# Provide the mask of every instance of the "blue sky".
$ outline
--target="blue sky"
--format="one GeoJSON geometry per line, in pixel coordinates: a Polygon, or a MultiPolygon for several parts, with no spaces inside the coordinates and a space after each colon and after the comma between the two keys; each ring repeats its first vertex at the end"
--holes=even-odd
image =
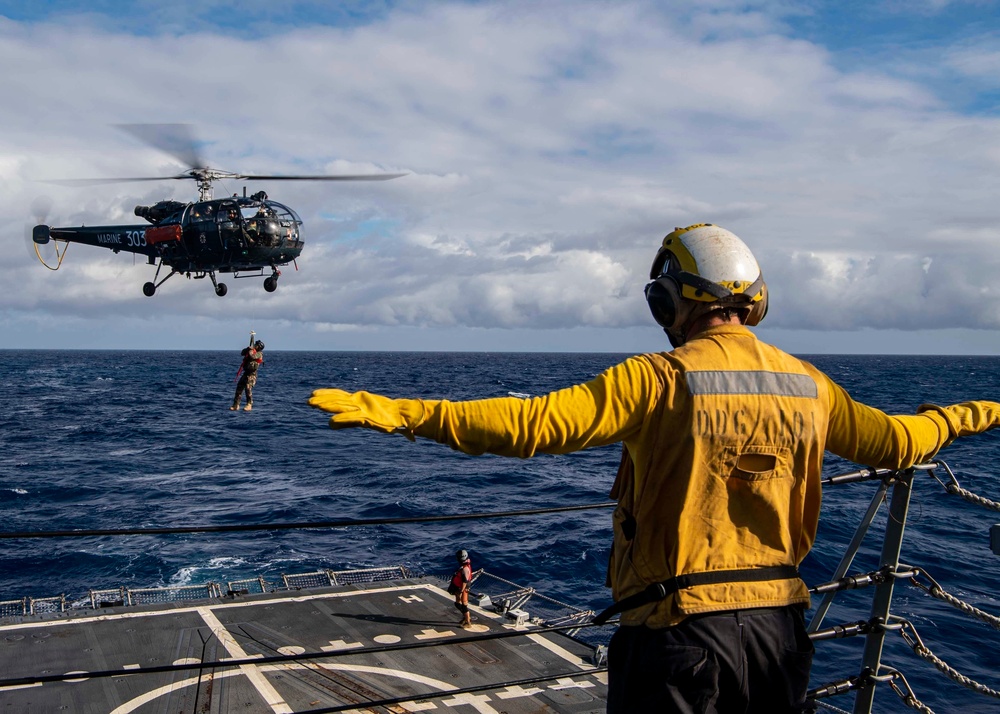
{"type": "Polygon", "coordinates": [[[773,305],[758,333],[791,352],[995,353],[1000,347],[1000,121],[1000,25],[997,1],[818,2],[699,0],[688,2],[277,2],[0,2],[0,63],[13,70],[0,77],[0,209],[13,220],[1,274],[0,327],[7,347],[228,349],[253,328],[277,349],[583,350],[629,352],[666,349],[665,339],[648,315],[641,291],[658,241],[675,226],[711,221],[739,233],[759,257],[773,305]],[[134,205],[195,198],[194,187],[178,182],[69,188],[40,184],[38,179],[172,174],[185,167],[113,128],[113,124],[190,122],[212,167],[251,173],[406,172],[406,177],[387,183],[266,185],[269,194],[303,215],[306,247],[297,269],[289,265],[275,294],[264,293],[259,280],[229,280],[230,294],[220,300],[204,282],[172,279],[151,299],[140,292],[152,269],[131,257],[73,245],[59,271],[46,271],[21,246],[40,196],[52,205],[44,218],[53,225],[132,223],[134,205]]]}

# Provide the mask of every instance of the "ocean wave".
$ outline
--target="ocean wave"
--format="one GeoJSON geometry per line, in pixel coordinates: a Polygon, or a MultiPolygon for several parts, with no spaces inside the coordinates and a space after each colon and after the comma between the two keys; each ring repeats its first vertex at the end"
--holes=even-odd
{"type": "MultiPolygon", "coordinates": [[[[161,353],[135,352],[122,361],[120,352],[17,352],[5,366],[14,373],[35,375],[0,384],[7,417],[3,451],[9,474],[0,512],[7,530],[123,528],[290,522],[453,514],[605,502],[618,465],[621,447],[611,446],[567,456],[539,456],[528,460],[466,456],[434,443],[358,430],[331,431],[326,416],[305,405],[312,388],[335,386],[410,397],[476,399],[503,395],[524,398],[574,384],[620,361],[625,356],[564,354],[278,353],[264,365],[256,391],[254,412],[234,418],[229,411],[239,350],[232,353],[196,353],[166,362],[161,353]]],[[[471,551],[476,566],[576,606],[600,610],[611,600],[604,583],[611,540],[610,508],[539,517],[326,529],[268,530],[240,533],[30,540],[0,551],[0,599],[65,594],[80,600],[90,587],[181,585],[261,576],[278,583],[282,574],[403,564],[419,573],[450,573],[458,546],[471,551]]],[[[981,605],[996,604],[1000,580],[995,568],[984,568],[991,515],[951,498],[929,479],[915,485],[903,556],[928,569],[943,587],[981,605]]],[[[818,357],[809,358],[859,399],[888,411],[911,413],[920,402],[953,403],[1000,392],[1000,359],[818,357]]],[[[810,585],[826,580],[835,567],[875,491],[872,483],[826,489],[817,543],[801,569],[810,585]]],[[[1000,482],[989,467],[1000,453],[1000,433],[959,441],[941,453],[964,485],[998,501],[1000,482]]],[[[972,630],[918,592],[900,601],[908,615],[941,638],[950,630],[985,643],[971,649],[968,676],[988,682],[992,675],[990,634],[972,630]]],[[[831,613],[846,622],[866,618],[871,595],[856,593],[837,602],[831,613]]],[[[909,683],[934,708],[937,682],[918,670],[905,670],[909,683]]],[[[837,679],[843,673],[821,653],[814,668],[816,684],[837,679]]],[[[853,571],[877,567],[880,543],[864,543],[853,571]]],[[[827,475],[851,470],[845,461],[829,458],[827,475]]]]}

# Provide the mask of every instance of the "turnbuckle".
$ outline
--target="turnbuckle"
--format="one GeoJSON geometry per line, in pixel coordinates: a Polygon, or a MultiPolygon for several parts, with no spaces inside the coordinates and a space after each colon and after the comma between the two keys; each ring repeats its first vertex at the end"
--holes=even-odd
{"type": "Polygon", "coordinates": [[[809,700],[821,699],[847,693],[858,688],[858,677],[853,677],[845,680],[840,680],[807,692],[806,698],[809,700]]]}
{"type": "Polygon", "coordinates": [[[810,593],[815,594],[860,588],[883,583],[889,578],[912,578],[921,571],[906,565],[906,570],[894,569],[889,564],[878,570],[863,574],[842,577],[837,580],[824,583],[809,589],[810,593]]]}
{"type": "Polygon", "coordinates": [[[866,621],[857,621],[859,622],[841,625],[837,625],[810,633],[809,636],[812,641],[820,641],[832,639],[840,639],[860,635],[867,635],[872,629],[870,623],[866,621]]]}

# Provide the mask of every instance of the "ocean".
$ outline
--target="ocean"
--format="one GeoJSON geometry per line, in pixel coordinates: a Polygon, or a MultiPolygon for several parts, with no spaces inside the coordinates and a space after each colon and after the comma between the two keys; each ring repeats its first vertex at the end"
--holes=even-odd
{"type": "MultiPolygon", "coordinates": [[[[432,442],[357,430],[330,431],[326,415],[305,405],[311,390],[324,387],[375,391],[393,396],[463,399],[539,394],[590,379],[627,354],[266,352],[251,412],[229,412],[240,354],[232,352],[89,351],[0,351],[0,529],[5,532],[144,528],[394,518],[605,503],[620,455],[617,445],[566,456],[538,456],[528,460],[464,455],[432,442]]],[[[348,528],[177,535],[4,540],[0,549],[0,600],[65,594],[72,602],[85,600],[88,589],[195,584],[311,571],[401,564],[418,573],[450,575],[456,548],[469,549],[475,566],[569,604],[600,611],[611,597],[603,586],[611,536],[610,508],[531,517],[348,528]]],[[[990,551],[989,531],[1000,515],[952,495],[923,473],[916,480],[903,547],[903,562],[923,568],[948,592],[981,609],[1000,616],[1000,559],[990,551]]],[[[923,402],[943,404],[1000,396],[1000,357],[806,356],[859,400],[893,413],[912,413],[923,402]]],[[[929,650],[968,677],[998,690],[999,632],[903,582],[897,585],[893,613],[912,621],[929,650]]],[[[872,482],[826,488],[818,541],[801,569],[809,585],[828,581],[876,490],[872,482]]],[[[998,702],[958,685],[916,656],[897,633],[888,634],[882,660],[902,672],[917,698],[936,712],[997,712],[998,702]]],[[[966,490],[1000,501],[1000,430],[957,441],[939,454],[966,490]]],[[[858,637],[818,644],[812,686],[856,676],[860,668],[863,639],[858,637]]],[[[868,619],[872,589],[840,594],[824,625],[868,619]]],[[[876,569],[887,508],[880,509],[851,573],[876,569]]],[[[876,711],[910,711],[886,685],[878,686],[876,711]]],[[[858,466],[827,455],[826,476],[855,470],[858,466]]],[[[851,696],[825,700],[843,709],[851,709],[851,696]]]]}

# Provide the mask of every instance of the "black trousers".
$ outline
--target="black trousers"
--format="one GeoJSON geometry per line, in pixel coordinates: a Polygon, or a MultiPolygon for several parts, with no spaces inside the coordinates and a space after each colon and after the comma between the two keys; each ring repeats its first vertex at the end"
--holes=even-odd
{"type": "Polygon", "coordinates": [[[814,706],[805,700],[814,649],[806,631],[801,606],[726,611],[692,616],[672,628],[652,629],[642,626],[620,626],[612,637],[609,647],[609,687],[608,714],[660,713],[665,714],[773,714],[812,712],[814,706]]]}

